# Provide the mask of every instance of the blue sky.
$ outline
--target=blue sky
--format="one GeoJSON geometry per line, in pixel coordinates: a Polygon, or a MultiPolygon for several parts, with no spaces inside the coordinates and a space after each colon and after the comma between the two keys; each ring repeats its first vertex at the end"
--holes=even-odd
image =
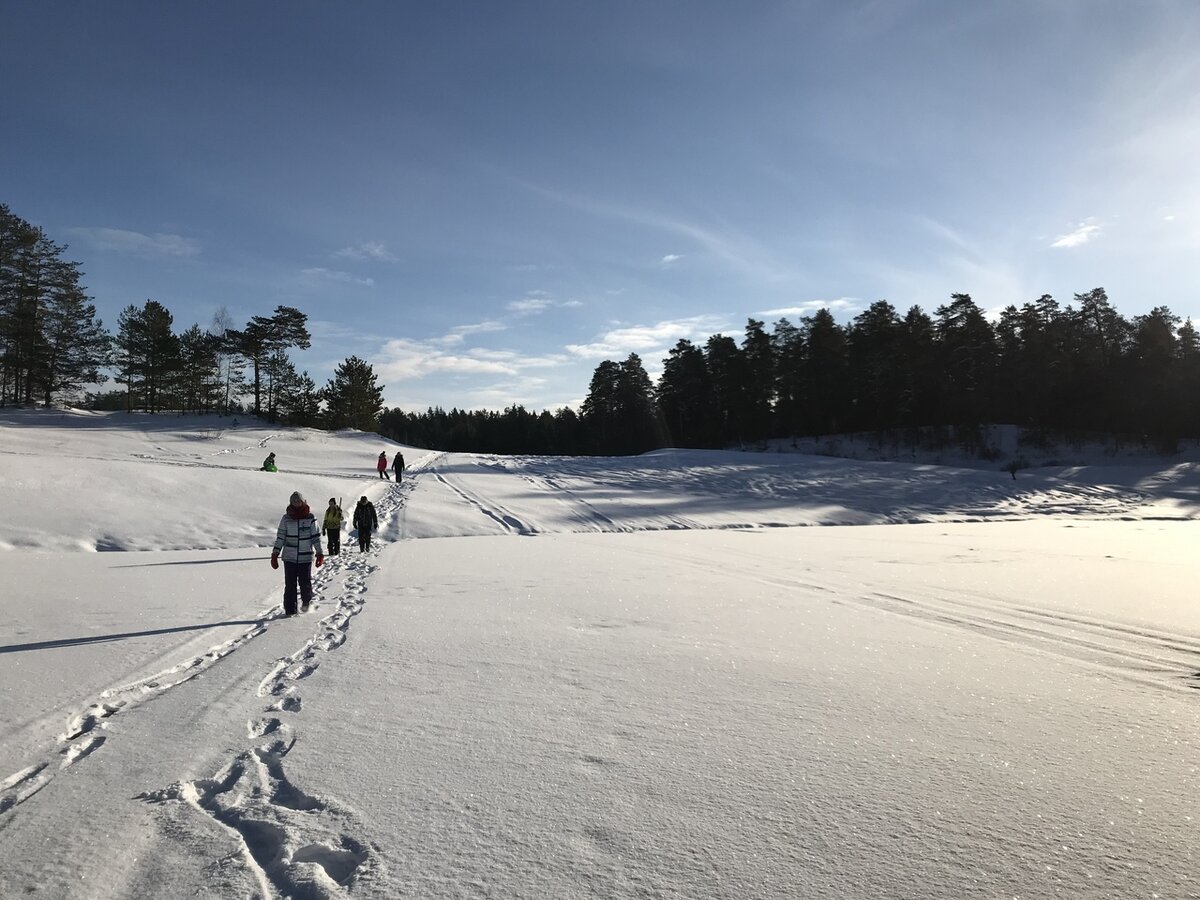
{"type": "Polygon", "coordinates": [[[373,362],[390,406],[553,408],[581,401],[596,363],[638,352],[653,375],[675,340],[742,333],[747,318],[797,318],[825,304],[844,322],[876,299],[932,311],[954,292],[968,292],[986,309],[1103,287],[1126,316],[1168,304],[1177,314],[1200,317],[1200,5],[1190,0],[1060,0],[809,2],[397,2],[13,3],[5,9],[1,65],[0,203],[68,245],[108,326],[124,306],[153,298],[169,306],[180,330],[226,306],[238,323],[286,303],[308,313],[315,344],[296,358],[320,383],[351,353],[373,362]]]}

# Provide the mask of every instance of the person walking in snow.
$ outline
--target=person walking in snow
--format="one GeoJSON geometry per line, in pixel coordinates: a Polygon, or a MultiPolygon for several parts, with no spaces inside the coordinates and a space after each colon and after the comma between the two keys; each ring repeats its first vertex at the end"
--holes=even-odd
{"type": "Polygon", "coordinates": [[[387,474],[388,464],[386,452],[381,452],[377,460],[377,470],[380,478],[386,480],[390,480],[387,474]]]}
{"type": "Polygon", "coordinates": [[[404,459],[402,453],[397,450],[394,456],[392,467],[395,475],[395,481],[398,485],[401,482],[402,474],[404,467],[404,459]]]}
{"type": "Polygon", "coordinates": [[[329,555],[335,556],[340,554],[340,534],[344,516],[342,508],[338,504],[335,498],[330,498],[323,520],[322,535],[326,537],[329,555]]]}
{"type": "Polygon", "coordinates": [[[360,549],[361,553],[370,550],[371,536],[372,532],[378,528],[378,520],[374,505],[368,501],[367,496],[362,496],[356,506],[353,518],[353,523],[357,531],[360,549]]]}
{"type": "Polygon", "coordinates": [[[264,461],[261,468],[262,471],[276,472],[277,468],[275,460],[275,454],[271,451],[268,456],[264,461]]]}
{"type": "Polygon", "coordinates": [[[311,567],[315,556],[315,563],[318,568],[325,562],[318,528],[314,516],[300,491],[292,492],[288,507],[280,521],[271,559],[272,569],[279,569],[279,556],[283,557],[285,582],[284,599],[284,610],[287,617],[296,615],[297,586],[299,589],[303,611],[307,611],[312,600],[311,567]]]}

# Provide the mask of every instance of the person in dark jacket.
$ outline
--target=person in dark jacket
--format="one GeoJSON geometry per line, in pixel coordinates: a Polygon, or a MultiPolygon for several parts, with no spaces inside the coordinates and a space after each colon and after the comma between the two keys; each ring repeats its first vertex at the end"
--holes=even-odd
{"type": "Polygon", "coordinates": [[[277,472],[277,466],[275,460],[275,455],[272,451],[264,461],[261,468],[262,471],[277,472]]]}
{"type": "Polygon", "coordinates": [[[399,451],[395,451],[392,467],[395,475],[395,481],[398,485],[401,482],[402,474],[404,467],[404,459],[402,453],[399,451]]]}
{"type": "Polygon", "coordinates": [[[368,500],[366,496],[362,496],[356,506],[353,518],[353,523],[357,531],[360,549],[361,553],[370,550],[371,536],[372,532],[378,528],[378,521],[375,508],[368,500]]]}
{"type": "Polygon", "coordinates": [[[272,569],[278,569],[281,553],[283,558],[285,575],[284,610],[287,617],[296,615],[297,586],[299,586],[303,612],[308,610],[312,600],[311,567],[315,558],[315,563],[318,568],[323,565],[324,559],[319,530],[314,517],[302,494],[297,491],[291,495],[289,505],[280,521],[271,559],[272,569]]]}

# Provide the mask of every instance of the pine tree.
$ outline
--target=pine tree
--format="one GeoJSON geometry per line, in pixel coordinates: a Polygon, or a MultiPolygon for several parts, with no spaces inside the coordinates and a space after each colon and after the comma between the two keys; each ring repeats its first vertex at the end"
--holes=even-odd
{"type": "Polygon", "coordinates": [[[680,447],[707,447],[713,444],[712,431],[714,410],[712,399],[712,386],[703,351],[687,339],[680,339],[663,361],[663,371],[658,383],[655,394],[671,444],[680,447]]]}
{"type": "Polygon", "coordinates": [[[770,336],[765,332],[763,322],[749,318],[741,348],[745,377],[743,420],[745,424],[747,440],[764,440],[771,436],[771,420],[775,394],[775,364],[773,348],[770,336]]]}
{"type": "Polygon", "coordinates": [[[943,416],[951,424],[976,426],[985,421],[992,407],[997,352],[994,331],[981,310],[968,294],[951,294],[952,302],[937,309],[936,331],[939,341],[944,383],[943,416]]]}
{"type": "Polygon", "coordinates": [[[222,389],[217,352],[219,338],[201,329],[198,324],[194,324],[179,336],[179,368],[176,389],[179,408],[183,411],[201,413],[210,411],[218,404],[222,389]]]}
{"type": "Polygon", "coordinates": [[[221,307],[214,315],[209,331],[215,339],[218,378],[220,383],[220,395],[219,406],[222,413],[228,415],[245,389],[245,359],[238,350],[243,337],[233,326],[233,320],[226,307],[221,307]]]}
{"type": "Polygon", "coordinates": [[[351,356],[338,366],[323,392],[326,408],[325,422],[329,429],[353,428],[366,432],[376,432],[379,427],[379,418],[384,407],[383,386],[376,384],[376,376],[370,364],[355,356],[351,356]]]}
{"type": "MultiPolygon", "coordinates": [[[[286,358],[286,351],[293,346],[304,350],[311,346],[311,337],[307,328],[307,316],[297,309],[280,305],[270,317],[254,316],[240,334],[239,351],[251,364],[253,375],[254,399],[254,415],[262,415],[262,381],[264,372],[270,376],[270,369],[273,364],[278,370],[280,357],[286,358]]],[[[273,420],[275,409],[268,403],[268,417],[273,420]]]]}
{"type": "Polygon", "coordinates": [[[884,429],[898,425],[901,386],[896,377],[900,336],[900,320],[894,307],[885,300],[879,300],[856,317],[847,331],[847,362],[851,380],[852,428],[884,429]]]}
{"type": "Polygon", "coordinates": [[[705,345],[705,360],[713,390],[714,405],[715,433],[718,446],[723,446],[731,442],[743,442],[745,438],[744,419],[746,388],[745,360],[734,339],[721,334],[710,336],[705,345]]]}

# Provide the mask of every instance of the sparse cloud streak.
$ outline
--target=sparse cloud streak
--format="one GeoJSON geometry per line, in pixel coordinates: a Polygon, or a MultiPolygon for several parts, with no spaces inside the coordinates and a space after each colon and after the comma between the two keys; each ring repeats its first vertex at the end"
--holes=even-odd
{"type": "Polygon", "coordinates": [[[319,267],[312,267],[301,270],[301,274],[308,279],[368,287],[372,287],[376,284],[373,278],[357,276],[348,272],[319,267]]]}
{"type": "Polygon", "coordinates": [[[640,353],[664,351],[680,339],[703,340],[727,327],[728,323],[723,317],[703,315],[688,318],[662,321],[652,325],[637,325],[613,329],[601,335],[591,343],[566,345],[568,352],[583,359],[598,359],[626,356],[630,353],[640,353]]]}
{"type": "Polygon", "coordinates": [[[381,242],[370,241],[342,248],[333,254],[334,258],[362,261],[396,262],[398,258],[386,249],[386,245],[381,242]]]}
{"type": "Polygon", "coordinates": [[[185,258],[198,256],[201,251],[200,245],[196,240],[176,234],[162,233],[147,234],[126,230],[100,227],[96,228],[68,228],[69,233],[80,237],[96,250],[126,253],[146,257],[168,257],[185,258]]]}
{"type": "Polygon", "coordinates": [[[544,291],[531,291],[524,297],[506,304],[506,310],[519,316],[536,315],[551,309],[560,308],[578,308],[584,306],[581,301],[573,299],[562,301],[554,300],[544,291]]]}
{"type": "Polygon", "coordinates": [[[1053,248],[1072,248],[1081,246],[1088,243],[1102,231],[1101,226],[1089,218],[1073,230],[1058,237],[1049,245],[1053,248]]]}
{"type": "Polygon", "coordinates": [[[807,301],[790,306],[759,311],[757,315],[766,317],[781,316],[805,316],[810,315],[823,308],[827,309],[834,313],[847,313],[854,312],[862,308],[862,302],[856,298],[843,297],[831,300],[817,300],[807,301]]]}

